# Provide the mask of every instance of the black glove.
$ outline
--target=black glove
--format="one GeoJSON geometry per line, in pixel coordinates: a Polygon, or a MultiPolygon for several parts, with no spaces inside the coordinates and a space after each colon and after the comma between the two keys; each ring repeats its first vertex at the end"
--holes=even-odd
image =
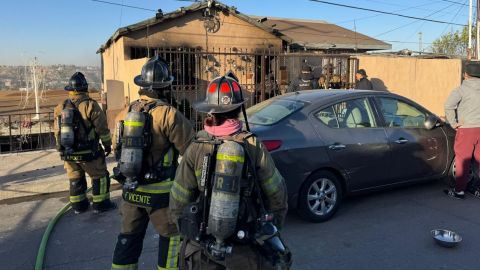
{"type": "Polygon", "coordinates": [[[105,156],[109,156],[111,154],[112,150],[111,146],[104,146],[105,156]]]}

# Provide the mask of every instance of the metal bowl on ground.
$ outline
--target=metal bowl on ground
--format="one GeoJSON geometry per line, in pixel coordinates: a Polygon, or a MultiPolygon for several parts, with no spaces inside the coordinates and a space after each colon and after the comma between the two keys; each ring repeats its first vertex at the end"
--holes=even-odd
{"type": "Polygon", "coordinates": [[[431,231],[431,233],[435,241],[441,246],[450,248],[455,246],[462,241],[462,237],[458,234],[455,232],[448,230],[440,229],[436,229],[431,231]]]}

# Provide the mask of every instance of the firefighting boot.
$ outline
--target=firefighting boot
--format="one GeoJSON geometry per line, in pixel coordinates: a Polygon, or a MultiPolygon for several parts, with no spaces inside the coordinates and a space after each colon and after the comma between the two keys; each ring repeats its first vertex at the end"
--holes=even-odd
{"type": "Polygon", "coordinates": [[[76,215],[81,214],[87,211],[89,207],[89,203],[87,199],[84,200],[78,203],[74,209],[74,212],[76,215]]]}
{"type": "Polygon", "coordinates": [[[92,204],[92,207],[95,214],[100,214],[98,213],[104,212],[115,209],[117,208],[117,204],[108,199],[98,204],[92,204]]]}
{"type": "Polygon", "coordinates": [[[84,212],[88,210],[89,204],[86,194],[87,185],[85,177],[80,177],[82,178],[69,179],[70,183],[70,194],[69,198],[71,205],[72,208],[75,212],[75,214],[79,214],[84,212]]]}
{"type": "Polygon", "coordinates": [[[98,213],[107,211],[116,208],[116,204],[110,200],[110,194],[109,190],[110,186],[110,179],[108,173],[105,176],[98,179],[92,179],[92,194],[93,199],[92,206],[94,213],[98,213]]]}

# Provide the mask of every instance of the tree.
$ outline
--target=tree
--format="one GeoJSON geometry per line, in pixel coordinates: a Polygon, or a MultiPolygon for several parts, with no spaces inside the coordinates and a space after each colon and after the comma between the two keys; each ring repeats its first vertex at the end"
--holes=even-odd
{"type": "MultiPolygon", "coordinates": [[[[466,26],[459,30],[445,34],[433,41],[432,46],[432,52],[441,54],[452,55],[467,56],[468,38],[468,26],[466,26]]],[[[475,40],[475,31],[473,31],[476,27],[472,27],[472,41],[473,43],[475,40]]]]}

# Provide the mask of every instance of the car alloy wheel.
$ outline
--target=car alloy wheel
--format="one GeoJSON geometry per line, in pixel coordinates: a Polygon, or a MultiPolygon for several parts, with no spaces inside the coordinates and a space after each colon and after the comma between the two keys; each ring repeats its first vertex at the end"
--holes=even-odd
{"type": "Polygon", "coordinates": [[[307,197],[309,209],[317,215],[325,215],[332,211],[336,203],[337,199],[337,191],[335,186],[332,181],[326,178],[322,178],[313,182],[308,191],[308,197],[307,197]]]}
{"type": "Polygon", "coordinates": [[[305,180],[299,192],[298,213],[303,219],[315,222],[322,222],[331,218],[338,208],[341,202],[342,194],[342,187],[338,178],[335,174],[329,171],[318,171],[305,180]]]}
{"type": "MultiPolygon", "coordinates": [[[[480,180],[478,176],[479,167],[478,169],[473,161],[472,163],[469,170],[468,181],[469,188],[474,185],[477,185],[479,180],[480,180]]],[[[445,179],[446,184],[450,187],[454,189],[456,182],[455,176],[456,172],[456,167],[455,160],[453,160],[450,168],[449,173],[445,179]]]]}

